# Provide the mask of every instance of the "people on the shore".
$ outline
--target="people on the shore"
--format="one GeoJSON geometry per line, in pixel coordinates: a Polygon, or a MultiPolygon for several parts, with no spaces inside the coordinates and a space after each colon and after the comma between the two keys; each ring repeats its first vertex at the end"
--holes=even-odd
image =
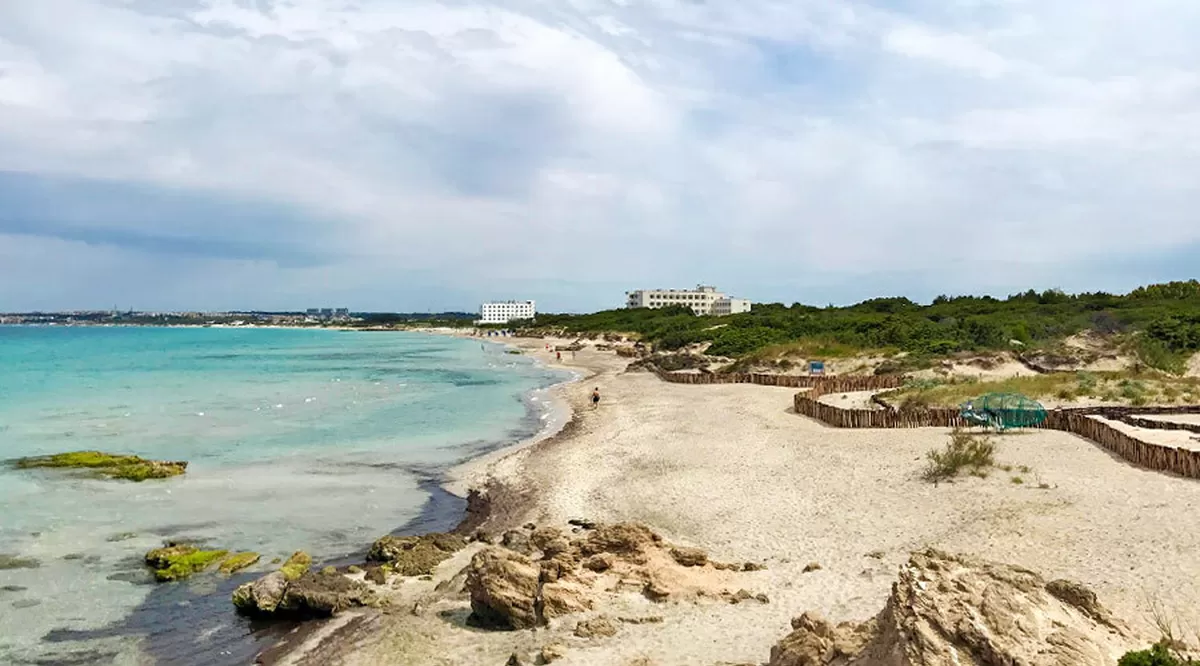
{"type": "Polygon", "coordinates": [[[598,407],[600,400],[600,392],[597,386],[593,391],[592,396],[592,403],[594,408],[598,407]]]}
{"type": "Polygon", "coordinates": [[[556,360],[559,362],[561,362],[562,358],[561,352],[556,352],[556,360]]]}

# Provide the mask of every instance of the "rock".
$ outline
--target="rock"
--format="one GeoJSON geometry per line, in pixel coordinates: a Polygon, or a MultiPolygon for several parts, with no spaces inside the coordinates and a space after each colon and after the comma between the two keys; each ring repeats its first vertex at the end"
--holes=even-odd
{"type": "Polygon", "coordinates": [[[297,551],[290,556],[286,562],[281,566],[280,571],[288,581],[293,581],[298,579],[310,569],[312,562],[312,557],[303,551],[297,551]]]}
{"type": "Polygon", "coordinates": [[[119,542],[132,539],[137,538],[138,534],[130,532],[126,532],[112,535],[106,538],[106,542],[119,542]]]}
{"type": "Polygon", "coordinates": [[[303,617],[328,617],[352,607],[372,605],[375,601],[375,597],[366,585],[336,573],[314,572],[310,571],[288,584],[277,612],[283,611],[288,614],[303,617]]]}
{"type": "Polygon", "coordinates": [[[662,623],[664,619],[662,616],[643,616],[639,617],[622,617],[618,620],[623,623],[634,624],[640,625],[641,624],[655,624],[662,623]]]}
{"type": "Polygon", "coordinates": [[[817,615],[808,612],[792,621],[794,631],[772,648],[769,666],[811,666],[830,664],[845,666],[931,666],[1020,664],[1024,666],[1059,666],[1069,664],[1109,664],[1125,651],[1132,637],[1128,629],[1110,616],[1087,587],[1067,581],[1046,582],[1035,573],[1020,568],[929,550],[913,554],[902,569],[885,607],[876,618],[862,623],[843,623],[834,627],[817,615]]]}
{"type": "Polygon", "coordinates": [[[1079,583],[1073,581],[1060,579],[1053,580],[1046,584],[1046,590],[1059,600],[1076,608],[1095,621],[1108,626],[1112,626],[1116,624],[1109,611],[1099,603],[1096,595],[1093,591],[1079,583]]]}
{"type": "Polygon", "coordinates": [[[589,620],[581,621],[577,624],[574,631],[574,635],[581,638],[611,637],[617,635],[617,627],[610,619],[605,616],[599,616],[589,620]]]}
{"type": "Polygon", "coordinates": [[[117,455],[94,451],[79,451],[52,455],[29,457],[17,459],[13,464],[17,469],[47,468],[88,470],[102,477],[135,481],[165,478],[184,474],[188,462],[170,462],[149,460],[130,455],[117,455]]]}
{"type": "Polygon", "coordinates": [[[357,565],[350,565],[347,569],[347,573],[354,574],[363,573],[363,568],[357,565]]]}
{"type": "Polygon", "coordinates": [[[521,657],[519,653],[514,651],[510,656],[506,663],[506,666],[525,666],[525,661],[521,657]]]}
{"type": "Polygon", "coordinates": [[[72,553],[66,555],[61,558],[65,561],[83,560],[86,554],[80,553],[72,553]]]}
{"type": "Polygon", "coordinates": [[[154,570],[155,579],[161,582],[165,582],[181,580],[206,569],[229,554],[226,550],[201,550],[192,544],[182,544],[168,543],[165,547],[152,550],[145,555],[145,563],[154,570]]]}
{"type": "Polygon", "coordinates": [[[708,555],[703,549],[697,548],[675,547],[670,550],[673,559],[679,564],[686,567],[695,567],[704,566],[708,561],[708,555]]]}
{"type": "Polygon", "coordinates": [[[37,559],[22,557],[14,555],[0,553],[0,570],[23,569],[31,569],[40,567],[40,563],[37,559]]]}
{"type": "Polygon", "coordinates": [[[596,528],[597,524],[596,522],[584,519],[570,519],[567,523],[585,530],[591,530],[596,528]]]}
{"type": "Polygon", "coordinates": [[[404,537],[384,536],[376,541],[368,554],[368,561],[388,562],[395,573],[405,576],[415,576],[432,575],[437,566],[466,545],[466,541],[462,536],[438,533],[433,533],[425,535],[404,537]]]}
{"type": "Polygon", "coordinates": [[[466,588],[470,595],[473,622],[479,625],[523,629],[535,627],[540,623],[536,600],[539,592],[540,568],[527,557],[507,548],[489,547],[480,551],[473,556],[465,582],[466,588]]]}
{"type": "Polygon", "coordinates": [[[10,605],[15,609],[22,609],[31,608],[40,605],[42,601],[34,599],[22,599],[14,602],[10,605]]]}
{"type": "Polygon", "coordinates": [[[7,585],[3,586],[0,586],[0,591],[9,592],[21,592],[27,590],[28,588],[18,585],[7,585]]]}
{"type": "Polygon", "coordinates": [[[323,575],[335,575],[338,573],[336,567],[330,565],[322,568],[319,572],[323,575]]]}
{"type": "Polygon", "coordinates": [[[567,648],[563,644],[556,643],[547,645],[542,647],[539,655],[541,664],[549,664],[559,660],[566,656],[567,648]]]}
{"type": "Polygon", "coordinates": [[[742,565],[742,571],[747,572],[752,572],[766,570],[767,568],[765,564],[760,564],[751,562],[747,562],[742,565]]]}
{"type": "Polygon", "coordinates": [[[521,531],[517,530],[511,530],[504,533],[502,538],[501,545],[522,555],[531,556],[535,551],[528,535],[521,531]]]}
{"type": "Polygon", "coordinates": [[[225,574],[231,574],[247,568],[258,562],[261,558],[260,554],[253,552],[241,552],[230,555],[221,561],[218,568],[219,572],[225,574]]]}
{"type": "Polygon", "coordinates": [[[577,584],[563,581],[542,584],[542,617],[543,621],[592,609],[592,601],[587,597],[588,590],[577,584]]]}
{"type": "Polygon", "coordinates": [[[759,593],[755,595],[755,600],[763,604],[769,604],[770,600],[768,596],[764,593],[759,593]]]}
{"type": "Polygon", "coordinates": [[[745,589],[739,589],[736,593],[729,595],[728,599],[730,604],[738,604],[744,601],[750,600],[754,598],[754,595],[745,589]]]}
{"type": "Polygon", "coordinates": [[[612,569],[614,563],[614,559],[612,555],[605,553],[601,553],[587,558],[583,563],[583,567],[589,570],[597,573],[601,573],[612,569]]]}
{"type": "Polygon", "coordinates": [[[438,583],[435,587],[435,592],[450,592],[457,595],[465,590],[465,583],[470,567],[465,567],[453,576],[438,583]]]}
{"type": "Polygon", "coordinates": [[[256,615],[271,614],[275,612],[282,600],[289,581],[282,571],[275,571],[253,582],[241,585],[233,592],[232,601],[237,610],[243,614],[256,615]]]}
{"type": "Polygon", "coordinates": [[[643,554],[647,550],[661,543],[661,538],[644,525],[633,523],[620,523],[609,525],[601,525],[592,530],[579,546],[584,557],[602,553],[610,553],[627,556],[643,554]]]}
{"type": "Polygon", "coordinates": [[[656,578],[652,577],[645,585],[643,589],[643,595],[652,601],[659,602],[665,600],[671,595],[671,589],[656,578]]]}
{"type": "Polygon", "coordinates": [[[820,570],[822,567],[819,563],[815,562],[810,562],[803,568],[802,573],[808,573],[820,570]]]}
{"type": "Polygon", "coordinates": [[[550,544],[560,540],[566,541],[566,538],[562,531],[554,527],[542,527],[533,531],[529,538],[531,543],[535,549],[545,552],[550,544]]]}
{"type": "Polygon", "coordinates": [[[382,567],[377,566],[368,568],[364,579],[376,585],[386,585],[387,581],[387,571],[382,567]]]}

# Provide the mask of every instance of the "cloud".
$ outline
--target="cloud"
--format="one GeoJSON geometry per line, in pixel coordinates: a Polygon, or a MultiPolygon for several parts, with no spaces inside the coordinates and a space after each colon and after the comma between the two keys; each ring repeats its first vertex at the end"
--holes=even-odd
{"type": "Polygon", "coordinates": [[[1192,36],[1200,24],[1200,6],[1181,0],[1066,0],[882,1],[749,0],[745,2],[581,0],[560,3],[362,0],[43,0],[0,4],[0,174],[0,250],[71,251],[73,270],[14,261],[0,265],[0,283],[15,285],[0,310],[53,301],[60,307],[107,305],[118,289],[151,307],[298,307],[334,295],[357,308],[469,307],[484,297],[534,297],[559,310],[617,306],[625,288],[711,281],[752,299],[824,302],[848,297],[1099,284],[1121,290],[1103,266],[1118,257],[1129,280],[1155,279],[1156,256],[1176,267],[1181,249],[1200,247],[1200,227],[1191,217],[1200,199],[1191,171],[1200,150],[1200,50],[1192,36]]]}

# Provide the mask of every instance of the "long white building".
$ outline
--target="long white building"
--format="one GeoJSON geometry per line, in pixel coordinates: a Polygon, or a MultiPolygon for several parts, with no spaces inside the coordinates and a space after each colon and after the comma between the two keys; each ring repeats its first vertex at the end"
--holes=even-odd
{"type": "Polygon", "coordinates": [[[658,289],[654,290],[640,290],[627,292],[626,308],[648,308],[655,309],[668,306],[681,305],[690,307],[696,315],[723,316],[751,311],[751,303],[748,299],[733,298],[719,292],[713,286],[699,285],[693,290],[658,289]]]}
{"type": "Polygon", "coordinates": [[[477,323],[484,324],[505,324],[511,321],[534,319],[536,314],[535,300],[515,301],[511,300],[499,302],[484,302],[480,308],[480,317],[477,323]]]}

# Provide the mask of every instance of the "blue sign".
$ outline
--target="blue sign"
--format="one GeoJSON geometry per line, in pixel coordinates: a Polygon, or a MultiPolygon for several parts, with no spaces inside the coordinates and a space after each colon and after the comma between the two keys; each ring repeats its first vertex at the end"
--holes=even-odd
{"type": "Polygon", "coordinates": [[[810,375],[823,375],[825,370],[825,366],[823,362],[819,361],[811,361],[809,364],[809,371],[810,375]]]}

